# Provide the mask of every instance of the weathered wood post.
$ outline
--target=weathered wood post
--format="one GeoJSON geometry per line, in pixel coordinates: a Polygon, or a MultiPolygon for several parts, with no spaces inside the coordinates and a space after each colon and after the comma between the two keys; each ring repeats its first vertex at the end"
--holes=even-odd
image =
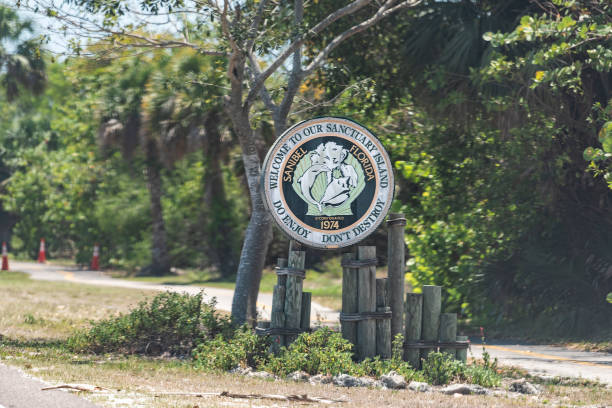
{"type": "MultiPolygon", "coordinates": [[[[453,343],[456,341],[457,333],[457,313],[442,313],[440,317],[440,332],[439,339],[440,343],[453,343]]],[[[447,353],[451,355],[455,358],[456,352],[456,348],[440,345],[440,352],[447,353]]]]}
{"type": "MultiPolygon", "coordinates": [[[[376,311],[376,275],[376,268],[375,264],[376,258],[376,246],[358,246],[358,261],[362,261],[365,265],[358,268],[358,285],[357,289],[358,297],[358,312],[366,314],[376,311]]],[[[374,357],[376,353],[376,323],[374,319],[370,318],[362,318],[357,325],[357,350],[359,358],[362,359],[369,357],[374,357]]]]}
{"type": "MultiPolygon", "coordinates": [[[[391,319],[385,318],[380,318],[376,320],[376,355],[377,355],[384,359],[391,358],[392,350],[391,344],[392,340],[391,335],[391,319]]],[[[387,286],[388,282],[386,278],[376,279],[376,313],[387,313],[391,311],[389,306],[389,292],[387,286]]]]}
{"type": "MultiPolygon", "coordinates": [[[[425,342],[437,342],[440,323],[441,301],[441,286],[424,285],[422,290],[423,294],[422,332],[422,340],[425,342]]],[[[429,353],[435,350],[435,347],[421,349],[421,358],[426,358],[429,353]]]]}
{"type": "MultiPolygon", "coordinates": [[[[467,347],[465,348],[457,348],[456,353],[456,359],[465,363],[467,360],[467,347]]],[[[468,342],[469,339],[468,336],[456,336],[456,341],[459,342],[468,342]]]]}
{"type": "MultiPolygon", "coordinates": [[[[288,262],[284,311],[285,313],[285,328],[292,329],[300,329],[302,305],[302,297],[305,260],[305,251],[301,250],[302,248],[300,244],[292,240],[290,243],[290,248],[288,262]]],[[[286,338],[286,344],[288,345],[296,339],[297,335],[288,335],[286,338]]]]}
{"type": "Polygon", "coordinates": [[[312,292],[303,292],[302,295],[301,310],[300,325],[300,329],[304,331],[310,331],[311,308],[312,292]]]}
{"type": "MultiPolygon", "coordinates": [[[[273,295],[271,315],[270,328],[284,328],[285,322],[285,316],[284,309],[286,285],[286,275],[277,275],[277,285],[274,286],[273,291],[273,295]]],[[[280,352],[280,347],[285,345],[285,336],[281,335],[272,335],[271,338],[272,341],[271,350],[274,354],[280,352]]],[[[277,267],[279,270],[287,267],[287,259],[283,258],[278,258],[277,263],[277,267]]]]}
{"type": "MultiPolygon", "coordinates": [[[[350,253],[343,253],[342,258],[343,271],[342,274],[342,314],[349,315],[358,313],[358,294],[357,288],[358,286],[357,271],[354,267],[350,266],[352,262],[356,260],[356,254],[352,252],[350,253]]],[[[357,321],[341,320],[341,328],[342,336],[356,347],[357,341],[357,321]]]]}
{"type": "Polygon", "coordinates": [[[391,324],[391,338],[395,338],[396,334],[404,333],[403,324],[405,282],[405,251],[404,232],[406,221],[404,214],[398,213],[390,213],[387,221],[388,227],[388,271],[390,294],[390,305],[392,313],[391,324]]]}
{"type": "Polygon", "coordinates": [[[404,359],[409,362],[414,369],[418,369],[420,365],[420,350],[416,344],[420,341],[422,333],[422,321],[423,299],[423,295],[415,293],[406,293],[405,312],[405,316],[406,320],[405,325],[405,336],[404,359]]]}

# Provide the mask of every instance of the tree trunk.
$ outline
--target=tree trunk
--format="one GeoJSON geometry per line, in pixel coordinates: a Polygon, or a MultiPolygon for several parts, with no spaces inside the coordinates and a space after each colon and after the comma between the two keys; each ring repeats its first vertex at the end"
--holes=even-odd
{"type": "Polygon", "coordinates": [[[203,199],[205,219],[203,223],[206,227],[205,247],[207,256],[211,264],[217,268],[223,277],[233,276],[236,270],[236,254],[234,245],[236,236],[234,229],[233,213],[230,211],[232,203],[227,200],[221,163],[222,148],[221,143],[221,135],[219,131],[219,116],[214,112],[209,114],[204,124],[206,135],[205,156],[204,195],[203,199]]]}
{"type": "Polygon", "coordinates": [[[254,324],[256,317],[256,303],[259,291],[259,286],[269,244],[272,238],[272,221],[264,204],[260,180],[261,174],[261,161],[257,149],[253,132],[250,126],[248,109],[236,108],[237,104],[229,104],[228,110],[233,123],[234,130],[238,136],[241,145],[243,161],[251,203],[251,215],[243,243],[237,275],[232,307],[232,318],[237,325],[247,322],[254,324]]]}
{"type": "Polygon", "coordinates": [[[162,208],[161,201],[162,193],[162,182],[159,162],[151,157],[151,153],[148,153],[146,168],[147,174],[147,185],[150,196],[152,224],[152,264],[145,268],[144,272],[153,275],[161,275],[170,273],[170,265],[169,256],[167,248],[167,240],[162,208]]]}

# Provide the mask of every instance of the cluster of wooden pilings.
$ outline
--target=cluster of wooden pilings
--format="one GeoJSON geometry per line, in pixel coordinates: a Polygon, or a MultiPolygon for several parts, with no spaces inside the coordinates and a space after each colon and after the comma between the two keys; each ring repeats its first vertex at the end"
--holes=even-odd
{"type": "Polygon", "coordinates": [[[457,336],[457,313],[441,313],[441,297],[442,287],[425,285],[422,289],[422,293],[407,293],[405,305],[405,326],[404,359],[409,362],[415,368],[419,368],[422,359],[426,358],[431,351],[438,351],[450,354],[459,360],[465,362],[467,358],[467,349],[469,344],[467,336],[457,336]]]}
{"type": "Polygon", "coordinates": [[[406,221],[402,214],[390,213],[388,220],[388,271],[387,278],[376,278],[376,248],[372,246],[359,246],[352,252],[343,255],[342,262],[343,267],[341,328],[343,337],[354,344],[357,358],[362,359],[377,355],[383,358],[390,358],[392,340],[398,334],[404,335],[404,358],[415,368],[419,367],[422,359],[435,349],[448,353],[465,362],[467,356],[468,338],[457,335],[457,315],[453,313],[441,313],[441,286],[424,286],[421,294],[409,293],[404,297],[405,276],[404,228],[406,221]]]}
{"type": "MultiPolygon", "coordinates": [[[[421,293],[405,293],[405,256],[404,229],[406,222],[403,214],[391,213],[388,219],[388,269],[386,278],[376,278],[376,246],[358,246],[342,256],[342,311],[340,315],[342,336],[354,344],[357,359],[377,356],[390,359],[392,352],[392,340],[398,333],[404,336],[404,359],[415,368],[419,368],[423,359],[434,350],[448,353],[465,362],[467,357],[468,337],[457,335],[457,315],[453,313],[441,313],[441,286],[424,286],[421,293]]],[[[259,334],[269,334],[272,338],[272,352],[278,352],[282,346],[288,346],[299,334],[310,330],[311,293],[303,291],[305,252],[297,242],[291,240],[288,259],[279,257],[276,270],[278,283],[274,288],[270,323],[257,329],[259,334]]]]}
{"type": "Polygon", "coordinates": [[[289,345],[301,333],[310,330],[311,299],[313,295],[309,292],[303,292],[303,280],[305,276],[305,253],[297,242],[291,240],[288,259],[279,258],[277,262],[277,283],[274,287],[273,294],[273,300],[269,327],[258,331],[262,334],[269,334],[272,338],[272,352],[278,352],[281,346],[289,345]]]}

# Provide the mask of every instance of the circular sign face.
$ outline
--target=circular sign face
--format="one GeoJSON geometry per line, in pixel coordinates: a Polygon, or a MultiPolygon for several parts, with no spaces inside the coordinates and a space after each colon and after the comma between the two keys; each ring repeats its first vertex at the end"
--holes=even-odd
{"type": "Polygon", "coordinates": [[[275,143],[268,153],[264,163],[263,172],[264,201],[280,228],[294,239],[306,245],[319,248],[335,248],[353,245],[374,231],[387,214],[393,198],[394,184],[391,162],[380,141],[365,127],[345,118],[323,117],[302,122],[287,130],[275,143]]]}

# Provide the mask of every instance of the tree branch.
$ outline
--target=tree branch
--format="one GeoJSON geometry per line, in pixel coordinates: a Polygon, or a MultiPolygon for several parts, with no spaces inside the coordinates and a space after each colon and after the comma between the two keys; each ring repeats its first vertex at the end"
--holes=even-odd
{"type": "Polygon", "coordinates": [[[255,17],[253,20],[251,25],[249,29],[248,36],[249,40],[248,40],[246,48],[246,52],[250,54],[252,50],[255,41],[257,37],[257,31],[261,22],[266,5],[267,7],[268,0],[260,0],[259,6],[255,17]]]}
{"type": "MultiPolygon", "coordinates": [[[[294,52],[291,72],[288,80],[287,89],[279,107],[279,124],[282,129],[276,129],[277,133],[283,132],[286,125],[286,121],[289,111],[303,78],[302,65],[302,54],[301,45],[299,45],[294,52]]],[[[299,28],[303,21],[303,0],[294,0],[294,21],[296,29],[296,37],[299,37],[299,28]]]]}
{"type": "Polygon", "coordinates": [[[392,7],[394,0],[389,0],[383,4],[373,16],[367,20],[350,28],[334,38],[313,60],[304,71],[304,75],[307,76],[311,74],[314,70],[320,67],[334,49],[344,41],[356,34],[365,30],[384,18],[396,12],[401,9],[408,7],[413,7],[419,4],[422,0],[414,0],[404,1],[392,7]]]}
{"type": "MultiPolygon", "coordinates": [[[[275,121],[278,114],[279,108],[274,102],[264,83],[260,88],[260,95],[265,105],[272,113],[275,121]]],[[[256,83],[261,73],[261,71],[259,67],[258,62],[252,52],[249,53],[249,58],[252,75],[252,83],[256,83]]]]}
{"type": "MultiPolygon", "coordinates": [[[[337,10],[325,18],[306,33],[295,40],[263,71],[258,80],[251,89],[245,102],[245,106],[251,104],[259,93],[259,89],[268,77],[274,73],[294,51],[302,45],[307,38],[314,36],[322,31],[334,22],[343,17],[354,13],[369,3],[372,0],[356,0],[348,5],[337,10]]],[[[391,3],[395,0],[389,0],[391,3]]]]}

